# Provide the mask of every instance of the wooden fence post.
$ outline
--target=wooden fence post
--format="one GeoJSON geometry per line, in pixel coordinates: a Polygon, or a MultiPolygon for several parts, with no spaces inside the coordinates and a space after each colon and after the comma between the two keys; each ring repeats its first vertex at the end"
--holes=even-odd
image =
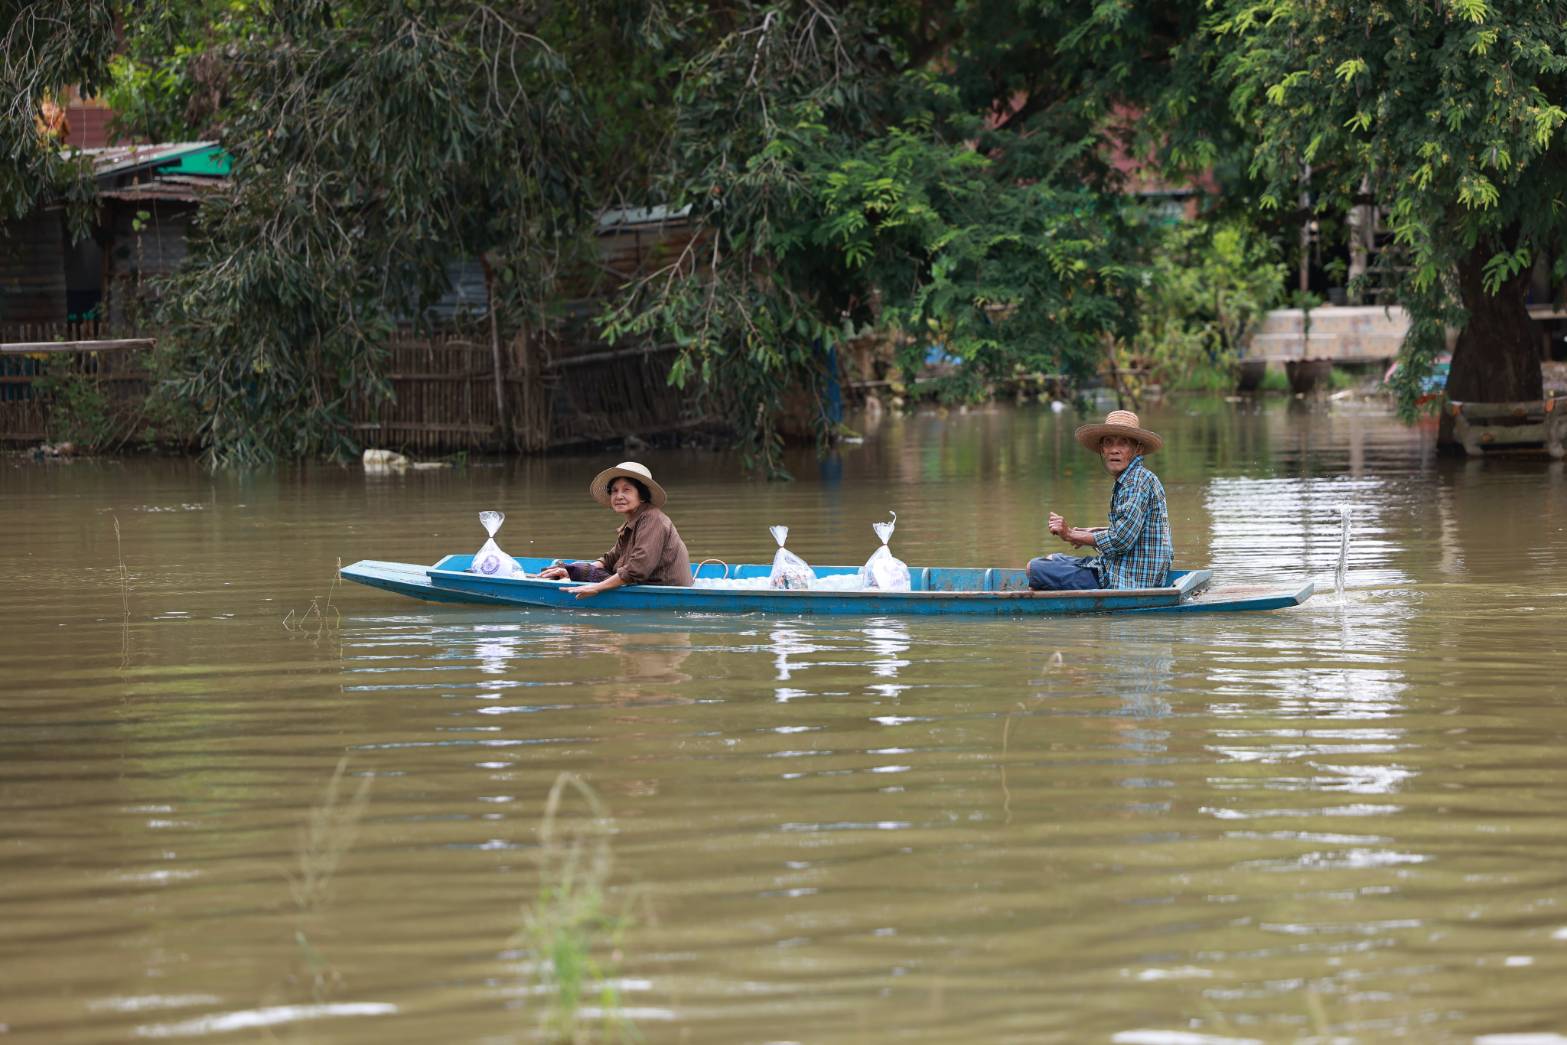
{"type": "Polygon", "coordinates": [[[505,374],[499,334],[497,309],[493,291],[494,281],[493,269],[487,254],[481,252],[480,258],[485,280],[487,308],[489,313],[494,395],[502,445],[511,441],[511,428],[505,392],[505,374]]]}
{"type": "Polygon", "coordinates": [[[543,370],[538,364],[535,342],[528,324],[523,323],[514,341],[518,365],[518,375],[514,383],[520,416],[516,434],[519,448],[527,452],[541,451],[550,445],[551,426],[548,400],[543,387],[543,370]]]}

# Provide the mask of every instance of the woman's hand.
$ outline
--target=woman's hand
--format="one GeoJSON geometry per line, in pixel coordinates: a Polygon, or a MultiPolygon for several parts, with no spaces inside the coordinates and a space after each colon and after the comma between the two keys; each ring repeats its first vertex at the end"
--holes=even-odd
{"type": "Polygon", "coordinates": [[[600,581],[562,590],[570,593],[579,599],[592,596],[604,591],[612,590],[623,586],[627,582],[617,573],[612,573],[605,579],[600,581]]]}
{"type": "Polygon", "coordinates": [[[550,566],[541,571],[538,575],[539,579],[552,580],[562,580],[567,579],[569,575],[567,570],[562,566],[550,566]]]}

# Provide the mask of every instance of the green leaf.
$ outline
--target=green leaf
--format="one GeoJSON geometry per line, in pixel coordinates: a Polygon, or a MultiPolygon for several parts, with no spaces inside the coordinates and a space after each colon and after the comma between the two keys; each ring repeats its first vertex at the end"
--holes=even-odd
{"type": "Polygon", "coordinates": [[[1334,75],[1343,83],[1347,85],[1358,76],[1366,75],[1368,67],[1365,61],[1359,58],[1353,58],[1340,63],[1334,71],[1334,75]]]}

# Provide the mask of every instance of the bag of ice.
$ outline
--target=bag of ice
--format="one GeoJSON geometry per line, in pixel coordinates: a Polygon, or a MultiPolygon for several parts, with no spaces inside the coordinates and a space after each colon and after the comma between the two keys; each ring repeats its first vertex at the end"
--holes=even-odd
{"type": "Polygon", "coordinates": [[[774,589],[807,590],[811,588],[815,575],[807,563],[797,555],[784,547],[788,532],[788,526],[771,526],[770,531],[779,547],[774,559],[769,577],[769,586],[774,589]]]}
{"type": "Polygon", "coordinates": [[[860,587],[890,592],[906,592],[912,590],[910,573],[907,564],[893,556],[887,543],[895,529],[896,513],[890,512],[893,521],[873,524],[873,528],[882,543],[859,571],[860,587]]]}
{"type": "Polygon", "coordinates": [[[527,576],[518,562],[500,549],[494,538],[505,518],[504,513],[497,511],[482,511],[478,517],[490,537],[473,557],[469,572],[490,576],[515,577],[527,576]]]}

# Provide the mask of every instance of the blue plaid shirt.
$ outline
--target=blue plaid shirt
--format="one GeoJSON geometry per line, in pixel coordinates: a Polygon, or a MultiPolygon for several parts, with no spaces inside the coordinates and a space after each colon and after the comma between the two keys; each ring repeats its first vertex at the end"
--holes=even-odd
{"type": "Polygon", "coordinates": [[[1113,589],[1164,587],[1172,558],[1172,542],[1164,488],[1158,478],[1144,465],[1142,456],[1137,456],[1117,478],[1112,494],[1108,527],[1094,529],[1096,547],[1100,554],[1087,564],[1099,574],[1101,587],[1113,589]]]}

